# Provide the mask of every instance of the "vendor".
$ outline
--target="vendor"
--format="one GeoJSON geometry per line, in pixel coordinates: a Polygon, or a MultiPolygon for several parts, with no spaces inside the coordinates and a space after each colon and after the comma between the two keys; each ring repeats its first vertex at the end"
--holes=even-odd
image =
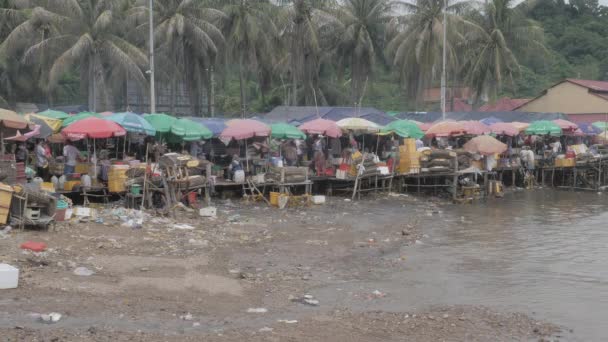
{"type": "Polygon", "coordinates": [[[285,142],[282,147],[282,152],[287,166],[296,166],[298,161],[297,148],[294,141],[290,140],[290,141],[285,142]]]}
{"type": "Polygon", "coordinates": [[[236,171],[243,171],[243,166],[238,156],[239,155],[234,154],[231,162],[228,168],[228,170],[230,173],[230,179],[234,179],[234,174],[235,176],[236,171]]]}
{"type": "Polygon", "coordinates": [[[63,155],[66,159],[64,169],[64,174],[71,174],[75,172],[75,167],[80,154],[79,150],[73,145],[71,141],[67,140],[63,149],[63,155]]]}
{"type": "Polygon", "coordinates": [[[314,158],[314,164],[316,175],[319,176],[323,175],[325,172],[325,163],[326,163],[324,151],[323,136],[317,136],[313,144],[314,158]]]}
{"type": "Polygon", "coordinates": [[[44,180],[46,180],[48,172],[48,159],[45,147],[46,143],[42,140],[40,140],[35,148],[36,163],[37,173],[38,177],[40,177],[44,180]]]}
{"type": "Polygon", "coordinates": [[[24,143],[17,145],[16,156],[16,161],[19,162],[26,162],[27,160],[28,152],[25,144],[24,143]]]}

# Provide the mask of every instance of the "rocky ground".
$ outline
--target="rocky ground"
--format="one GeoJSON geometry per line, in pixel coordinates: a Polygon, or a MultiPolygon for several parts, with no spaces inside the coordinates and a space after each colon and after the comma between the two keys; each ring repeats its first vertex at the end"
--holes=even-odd
{"type": "Polygon", "coordinates": [[[334,197],[325,205],[281,210],[262,204],[246,204],[236,200],[217,201],[218,218],[203,218],[193,211],[177,209],[175,217],[157,217],[150,214],[141,215],[116,208],[99,208],[94,216],[57,225],[56,231],[12,231],[0,234],[0,261],[16,266],[21,271],[19,289],[0,291],[0,341],[356,341],[538,341],[558,339],[560,328],[517,313],[504,313],[477,306],[411,308],[393,309],[400,299],[380,289],[366,287],[366,283],[407,266],[407,249],[423,243],[427,237],[424,229],[444,204],[400,195],[352,202],[334,197]],[[18,248],[25,241],[44,241],[49,247],[44,253],[34,253],[18,248]],[[59,313],[62,317],[54,323],[47,314],[59,313]],[[386,303],[392,310],[378,310],[386,303]]]}

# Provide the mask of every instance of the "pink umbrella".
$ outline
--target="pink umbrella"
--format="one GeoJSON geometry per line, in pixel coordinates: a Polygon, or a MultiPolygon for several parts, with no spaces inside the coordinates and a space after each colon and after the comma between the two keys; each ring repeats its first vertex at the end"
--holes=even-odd
{"type": "Polygon", "coordinates": [[[418,124],[419,128],[424,132],[425,132],[435,123],[422,123],[418,124]]]}
{"type": "Polygon", "coordinates": [[[21,134],[18,130],[16,135],[12,137],[5,138],[5,140],[14,141],[24,142],[31,138],[38,136],[40,133],[40,125],[35,125],[33,130],[25,134],[21,134]]]}
{"type": "Polygon", "coordinates": [[[486,125],[479,121],[470,120],[468,121],[459,121],[464,127],[466,131],[466,134],[471,135],[481,135],[485,134],[490,133],[490,128],[486,125]]]}
{"type": "Polygon", "coordinates": [[[490,126],[491,133],[498,135],[515,136],[519,134],[519,129],[510,123],[500,122],[491,125],[490,126]]]}
{"type": "Polygon", "coordinates": [[[270,136],[271,128],[263,123],[255,120],[249,119],[241,119],[237,120],[231,120],[232,122],[224,129],[220,135],[220,139],[227,140],[241,140],[250,138],[255,137],[265,137],[270,136]]]}
{"type": "Polygon", "coordinates": [[[463,148],[467,151],[473,153],[478,153],[484,155],[490,155],[498,153],[502,153],[506,151],[508,147],[507,145],[499,141],[493,137],[488,135],[483,135],[474,138],[464,144],[463,148]]]}
{"type": "Polygon", "coordinates": [[[101,112],[100,115],[105,116],[110,116],[114,114],[113,112],[109,111],[104,111],[106,112],[101,112]]]}
{"type": "Polygon", "coordinates": [[[449,121],[441,121],[434,124],[424,133],[428,137],[443,137],[463,135],[467,132],[465,127],[461,123],[454,121],[449,121]]]}
{"type": "Polygon", "coordinates": [[[562,130],[567,131],[573,131],[577,129],[578,129],[578,125],[574,123],[567,120],[561,119],[557,119],[552,121],[557,124],[562,130]]]}
{"type": "Polygon", "coordinates": [[[113,121],[102,119],[95,117],[91,117],[74,122],[60,132],[67,138],[71,140],[77,140],[87,138],[93,138],[93,139],[114,137],[126,135],[126,131],[119,125],[113,121]]]}
{"type": "Polygon", "coordinates": [[[342,136],[342,131],[340,127],[333,121],[319,118],[305,123],[299,126],[300,130],[308,134],[319,134],[327,136],[333,138],[337,138],[342,136]]]}

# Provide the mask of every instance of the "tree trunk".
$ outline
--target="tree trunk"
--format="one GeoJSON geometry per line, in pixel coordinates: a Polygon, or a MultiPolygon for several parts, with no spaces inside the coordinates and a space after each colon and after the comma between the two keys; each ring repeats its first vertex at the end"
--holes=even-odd
{"type": "Polygon", "coordinates": [[[245,98],[245,89],[243,70],[243,56],[242,52],[239,58],[239,74],[240,94],[241,116],[243,119],[245,116],[246,107],[245,98]]]}
{"type": "Polygon", "coordinates": [[[210,117],[214,117],[215,105],[215,99],[214,101],[215,93],[215,84],[214,69],[212,65],[210,68],[210,82],[209,86],[210,92],[208,100],[209,106],[209,115],[210,117]]]}
{"type": "Polygon", "coordinates": [[[176,97],[176,93],[177,81],[176,76],[171,77],[170,92],[170,113],[173,114],[175,113],[176,97]]]}
{"type": "Polygon", "coordinates": [[[94,62],[94,58],[92,55],[89,60],[88,71],[88,107],[89,111],[95,111],[95,83],[94,62]]]}

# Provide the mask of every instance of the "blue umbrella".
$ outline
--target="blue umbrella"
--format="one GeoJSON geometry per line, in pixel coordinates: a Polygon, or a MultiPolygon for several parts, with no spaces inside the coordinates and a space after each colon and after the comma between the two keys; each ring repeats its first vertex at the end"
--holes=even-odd
{"type": "Polygon", "coordinates": [[[488,126],[493,125],[491,124],[500,123],[504,121],[500,119],[495,117],[490,117],[479,120],[479,121],[488,126]]]}
{"type": "Polygon", "coordinates": [[[590,123],[578,123],[578,126],[581,131],[586,135],[596,135],[602,133],[602,129],[590,123]]]}
{"type": "Polygon", "coordinates": [[[215,137],[219,136],[226,127],[227,127],[225,123],[226,119],[216,118],[207,118],[193,117],[189,117],[189,119],[204,126],[210,130],[213,134],[214,138],[215,137]]]}
{"type": "Polygon", "coordinates": [[[115,122],[124,128],[128,132],[141,133],[152,136],[156,135],[156,129],[146,120],[141,116],[137,114],[130,112],[125,112],[121,113],[116,113],[112,115],[105,117],[105,119],[115,122]]]}

